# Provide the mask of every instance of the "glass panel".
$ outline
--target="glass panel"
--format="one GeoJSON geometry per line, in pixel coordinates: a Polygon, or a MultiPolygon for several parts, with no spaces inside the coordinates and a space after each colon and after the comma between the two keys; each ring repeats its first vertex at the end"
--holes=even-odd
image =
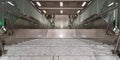
{"type": "MultiPolygon", "coordinates": [[[[104,13],[104,14],[100,15],[108,23],[111,18],[112,21],[111,24],[112,26],[115,25],[120,27],[120,23],[119,23],[120,22],[120,17],[119,14],[120,14],[120,7],[112,10],[106,13],[105,12],[111,9],[111,8],[113,8],[119,5],[118,4],[120,4],[120,0],[94,0],[91,5],[82,14],[80,14],[80,19],[76,19],[76,21],[74,21],[73,25],[75,25],[77,23],[80,24],[80,22],[79,21],[81,21],[82,22],[82,21],[95,14],[98,14],[98,15],[102,13],[104,13]],[[113,21],[113,20],[115,20],[113,21]],[[79,22],[79,23],[78,22],[79,22]]],[[[115,26],[114,27],[115,27],[115,26]]]]}

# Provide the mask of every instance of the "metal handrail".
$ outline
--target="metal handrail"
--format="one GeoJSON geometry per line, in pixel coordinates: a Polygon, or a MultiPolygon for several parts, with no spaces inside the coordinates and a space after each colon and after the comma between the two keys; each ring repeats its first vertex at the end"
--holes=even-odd
{"type": "MultiPolygon", "coordinates": [[[[101,17],[105,14],[109,12],[114,10],[115,9],[119,8],[120,6],[120,5],[113,7],[101,13],[102,12],[95,14],[96,16],[95,18],[93,15],[94,19],[98,18],[98,16],[101,17]]],[[[89,17],[85,19],[86,21],[89,17]]],[[[91,17],[91,16],[90,15],[90,17],[91,17]]],[[[90,21],[90,20],[89,19],[89,21],[90,21]]]]}
{"type": "Polygon", "coordinates": [[[101,13],[98,13],[99,16],[101,16],[111,11],[120,7],[120,3],[119,5],[109,9],[101,13]]]}
{"type": "MultiPolygon", "coordinates": [[[[114,10],[115,9],[120,8],[120,5],[116,6],[107,10],[102,13],[97,14],[102,17],[102,15],[103,15],[114,10]]],[[[111,35],[111,33],[109,33],[110,24],[111,22],[111,18],[108,23],[106,34],[111,35]]]]}

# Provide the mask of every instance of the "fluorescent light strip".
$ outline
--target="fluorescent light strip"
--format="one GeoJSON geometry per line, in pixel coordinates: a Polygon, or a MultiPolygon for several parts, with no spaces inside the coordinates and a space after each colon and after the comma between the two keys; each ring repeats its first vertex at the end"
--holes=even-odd
{"type": "Polygon", "coordinates": [[[40,2],[36,2],[37,5],[40,6],[41,6],[40,2]]]}
{"type": "Polygon", "coordinates": [[[44,13],[47,13],[46,10],[43,10],[44,13]]]}
{"type": "Polygon", "coordinates": [[[15,6],[12,2],[8,1],[6,2],[12,6],[15,6]]]}
{"type": "Polygon", "coordinates": [[[77,13],[80,13],[80,10],[78,10],[77,13]]]}
{"type": "Polygon", "coordinates": [[[63,14],[63,10],[61,10],[60,13],[63,14]]]}
{"type": "Polygon", "coordinates": [[[83,2],[82,6],[84,7],[85,6],[87,2],[83,2]]]}
{"type": "Polygon", "coordinates": [[[113,2],[109,4],[108,7],[112,6],[114,3],[115,2],[113,2]]]}
{"type": "Polygon", "coordinates": [[[63,2],[60,2],[60,6],[63,7],[63,2]]]}

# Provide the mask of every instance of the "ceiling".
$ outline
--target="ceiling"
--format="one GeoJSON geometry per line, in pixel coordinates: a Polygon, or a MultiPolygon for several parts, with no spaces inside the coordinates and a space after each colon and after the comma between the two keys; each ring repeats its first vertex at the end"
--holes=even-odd
{"type": "MultiPolygon", "coordinates": [[[[74,15],[79,14],[76,12],[80,11],[81,11],[85,8],[90,4],[91,0],[32,0],[34,6],[36,7],[42,12],[48,15],[74,15]],[[60,2],[64,3],[63,4],[63,6],[60,6],[60,2]],[[40,6],[36,3],[39,2],[41,6],[40,6]],[[83,3],[85,3],[86,2],[87,3],[83,6],[82,7],[83,3]],[[60,13],[60,12],[62,9],[63,13],[60,13]],[[43,11],[43,10],[47,12],[46,13],[44,12],[43,11]]],[[[80,13],[81,12],[79,12],[79,13],[80,13]]]]}

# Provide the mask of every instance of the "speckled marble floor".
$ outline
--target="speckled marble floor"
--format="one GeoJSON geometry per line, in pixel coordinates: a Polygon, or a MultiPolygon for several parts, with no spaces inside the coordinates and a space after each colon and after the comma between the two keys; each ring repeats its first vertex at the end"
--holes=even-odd
{"type": "Polygon", "coordinates": [[[17,44],[15,45],[7,46],[4,48],[8,50],[7,54],[6,54],[0,58],[0,60],[120,60],[118,57],[118,56],[112,54],[111,51],[113,48],[113,46],[107,45],[105,44],[92,41],[83,39],[37,39],[29,41],[22,43],[17,44]]]}

